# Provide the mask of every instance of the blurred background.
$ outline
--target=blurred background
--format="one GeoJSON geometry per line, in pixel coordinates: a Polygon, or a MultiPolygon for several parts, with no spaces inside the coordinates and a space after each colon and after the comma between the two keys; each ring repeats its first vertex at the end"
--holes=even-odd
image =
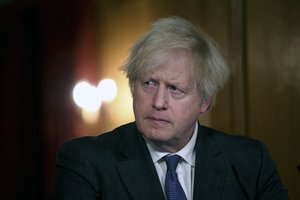
{"type": "MultiPolygon", "coordinates": [[[[159,18],[174,15],[178,15],[198,24],[215,39],[231,70],[231,77],[225,88],[218,97],[216,107],[200,119],[201,123],[233,134],[243,135],[264,141],[268,146],[284,183],[289,192],[291,199],[300,199],[300,175],[296,168],[300,163],[300,1],[294,0],[115,0],[0,0],[0,83],[1,92],[0,105],[1,111],[0,130],[1,136],[0,199],[46,199],[51,191],[55,169],[56,152],[61,143],[74,137],[86,135],[97,135],[114,127],[133,120],[130,94],[124,74],[118,69],[125,61],[131,46],[147,29],[150,23],[159,18]],[[90,87],[81,93],[77,91],[75,96],[83,98],[91,88],[95,91],[100,80],[112,79],[116,85],[114,98],[109,102],[99,99],[95,110],[89,110],[78,106],[74,98],[74,86],[83,80],[90,87]]],[[[112,90],[109,86],[104,86],[104,94],[112,90]]]]}

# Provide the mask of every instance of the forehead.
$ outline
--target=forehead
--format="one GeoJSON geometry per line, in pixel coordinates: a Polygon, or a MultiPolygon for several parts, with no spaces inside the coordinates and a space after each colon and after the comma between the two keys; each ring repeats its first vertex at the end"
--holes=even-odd
{"type": "Polygon", "coordinates": [[[193,80],[193,76],[192,69],[193,69],[191,60],[191,54],[189,51],[185,50],[176,50],[169,52],[165,52],[153,57],[153,60],[146,66],[141,74],[141,77],[148,78],[148,77],[156,79],[162,79],[166,81],[168,81],[188,84],[192,84],[193,80]]]}
{"type": "Polygon", "coordinates": [[[142,71],[142,73],[146,73],[152,71],[169,71],[175,73],[180,71],[183,72],[192,72],[193,67],[192,56],[192,52],[186,49],[172,49],[174,50],[162,51],[158,51],[150,57],[148,57],[148,61],[144,67],[142,71]]]}

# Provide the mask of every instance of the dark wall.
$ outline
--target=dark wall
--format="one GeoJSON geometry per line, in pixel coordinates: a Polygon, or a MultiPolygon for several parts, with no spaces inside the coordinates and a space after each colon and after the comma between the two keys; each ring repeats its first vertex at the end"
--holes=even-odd
{"type": "Polygon", "coordinates": [[[79,28],[82,23],[89,8],[89,1],[85,1],[85,6],[80,5],[78,1],[64,0],[66,1],[29,1],[25,2],[13,1],[0,3],[0,46],[0,76],[1,100],[0,104],[1,114],[0,126],[1,138],[1,148],[0,183],[0,199],[45,199],[49,194],[54,176],[56,151],[61,142],[75,136],[74,126],[74,107],[71,101],[70,94],[76,75],[76,61],[75,57],[78,51],[78,42],[79,28]]]}
{"type": "Polygon", "coordinates": [[[43,169],[45,164],[43,158],[43,150],[41,140],[41,119],[40,114],[42,110],[41,99],[42,97],[40,84],[41,82],[41,71],[40,67],[41,63],[41,35],[37,9],[32,6],[21,8],[21,10],[15,7],[13,11],[1,16],[1,78],[1,153],[5,154],[1,166],[1,199],[18,199],[24,196],[31,196],[35,199],[40,198],[45,188],[43,169]]]}

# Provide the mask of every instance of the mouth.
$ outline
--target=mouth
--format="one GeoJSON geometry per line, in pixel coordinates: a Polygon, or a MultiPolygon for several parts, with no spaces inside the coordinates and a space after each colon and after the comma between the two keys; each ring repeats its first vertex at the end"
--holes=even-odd
{"type": "Polygon", "coordinates": [[[171,122],[168,120],[163,118],[155,117],[149,116],[151,117],[146,117],[146,119],[155,124],[168,124],[171,122]]]}

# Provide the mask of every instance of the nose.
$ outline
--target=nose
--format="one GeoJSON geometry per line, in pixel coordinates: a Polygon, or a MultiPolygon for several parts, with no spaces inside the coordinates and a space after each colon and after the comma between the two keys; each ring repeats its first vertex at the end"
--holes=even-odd
{"type": "Polygon", "coordinates": [[[167,109],[167,89],[162,86],[158,87],[154,94],[153,99],[152,107],[158,110],[163,110],[167,109]]]}

